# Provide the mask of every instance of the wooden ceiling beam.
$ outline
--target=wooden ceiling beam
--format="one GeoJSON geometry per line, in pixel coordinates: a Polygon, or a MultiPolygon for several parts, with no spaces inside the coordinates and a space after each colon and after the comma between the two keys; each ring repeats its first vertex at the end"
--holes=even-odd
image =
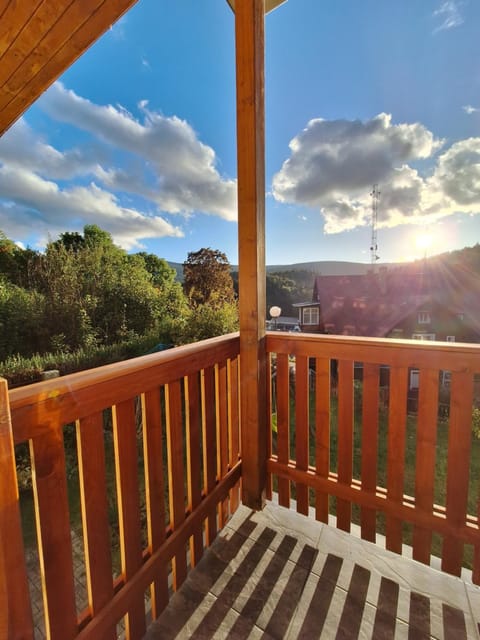
{"type": "Polygon", "coordinates": [[[65,71],[105,32],[129,9],[135,4],[138,0],[65,0],[55,3],[56,9],[51,8],[52,3],[45,3],[45,8],[37,1],[28,3],[6,2],[0,3],[0,136],[4,133],[41,94],[65,71]]]}

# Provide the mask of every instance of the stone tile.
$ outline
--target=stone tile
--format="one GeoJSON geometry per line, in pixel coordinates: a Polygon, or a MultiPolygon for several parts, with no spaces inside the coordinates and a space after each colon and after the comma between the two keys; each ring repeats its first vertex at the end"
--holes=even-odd
{"type": "MultiPolygon", "coordinates": [[[[334,591],[331,603],[321,633],[318,637],[322,639],[332,639],[336,637],[347,595],[346,591],[337,587],[336,587],[334,591]]],[[[305,636],[304,640],[306,640],[305,636]]]]}
{"type": "Polygon", "coordinates": [[[327,562],[321,576],[319,577],[311,573],[307,576],[307,580],[294,617],[289,627],[288,638],[295,638],[298,636],[303,638],[318,637],[324,628],[327,617],[329,613],[336,587],[336,579],[339,569],[337,560],[332,556],[331,560],[327,562]]]}
{"type": "Polygon", "coordinates": [[[167,608],[158,619],[150,625],[143,640],[167,640],[171,638],[202,638],[196,632],[197,628],[205,616],[210,610],[216,600],[216,598],[210,594],[202,594],[201,599],[192,610],[192,597],[195,601],[195,594],[184,584],[181,590],[173,596],[167,608]]]}
{"type": "Polygon", "coordinates": [[[220,533],[224,533],[227,528],[234,531],[238,531],[241,529],[241,525],[252,516],[255,512],[248,508],[243,505],[239,505],[239,506],[235,512],[228,521],[225,526],[220,533]]]}
{"type": "Polygon", "coordinates": [[[473,612],[480,612],[480,589],[384,550],[377,546],[274,505],[269,505],[262,513],[254,513],[242,507],[224,529],[179,593],[174,596],[170,613],[155,623],[158,635],[146,635],[147,640],[174,638],[193,638],[242,639],[247,638],[313,640],[317,638],[344,640],[355,638],[378,640],[424,638],[443,640],[480,639],[473,612]]]}
{"type": "Polygon", "coordinates": [[[368,602],[376,606],[380,581],[382,576],[397,582],[400,587],[409,591],[413,590],[421,594],[435,597],[439,600],[464,611],[468,611],[468,602],[463,581],[458,578],[441,573],[422,564],[385,550],[373,544],[356,538],[342,531],[325,526],[322,532],[319,543],[320,554],[312,569],[313,572],[319,574],[325,560],[325,553],[333,553],[344,558],[342,569],[338,583],[343,589],[347,589],[353,567],[357,563],[371,572],[371,583],[367,597],[368,602]]]}
{"type": "Polygon", "coordinates": [[[472,623],[477,636],[473,635],[472,637],[480,640],[480,586],[476,586],[472,584],[467,583],[466,588],[467,596],[469,600],[471,615],[472,619],[472,623]]]}
{"type": "MultiPolygon", "coordinates": [[[[229,563],[225,565],[223,573],[211,588],[211,592],[217,596],[223,592],[235,575],[247,582],[254,572],[263,571],[270,559],[274,556],[274,552],[263,545],[256,540],[248,538],[244,543],[229,563]]],[[[268,540],[271,536],[265,536],[268,540]]]]}
{"type": "MultiPolygon", "coordinates": [[[[397,619],[395,629],[395,640],[409,640],[409,631],[408,624],[404,622],[397,619]]],[[[377,640],[385,640],[387,639],[379,639],[377,640]]]]}
{"type": "Polygon", "coordinates": [[[282,574],[281,581],[282,592],[276,603],[274,599],[270,602],[275,605],[273,612],[267,606],[264,613],[257,622],[258,626],[264,627],[267,633],[275,638],[284,638],[291,622],[294,617],[299,603],[302,602],[305,596],[305,589],[310,573],[310,567],[313,563],[315,555],[315,550],[307,545],[305,545],[301,556],[304,560],[297,563],[287,563],[285,570],[282,574]]]}
{"type": "Polygon", "coordinates": [[[270,503],[268,503],[264,510],[253,514],[252,520],[264,526],[269,526],[273,528],[282,535],[290,535],[296,538],[302,544],[308,544],[317,548],[320,535],[324,527],[323,524],[313,519],[286,508],[270,503]]]}

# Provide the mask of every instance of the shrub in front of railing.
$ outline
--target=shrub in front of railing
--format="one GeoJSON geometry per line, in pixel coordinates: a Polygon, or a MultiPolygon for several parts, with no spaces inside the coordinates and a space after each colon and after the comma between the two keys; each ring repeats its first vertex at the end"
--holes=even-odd
{"type": "Polygon", "coordinates": [[[472,431],[476,438],[480,439],[480,408],[477,407],[473,409],[472,414],[472,431]]]}
{"type": "Polygon", "coordinates": [[[62,375],[103,365],[139,356],[144,355],[162,340],[156,331],[140,336],[133,336],[126,340],[114,344],[88,348],[80,348],[74,351],[60,350],[42,355],[36,354],[31,357],[25,357],[18,355],[10,356],[4,361],[0,363],[0,376],[7,380],[10,388],[29,384],[40,381],[45,371],[56,370],[62,375]]]}

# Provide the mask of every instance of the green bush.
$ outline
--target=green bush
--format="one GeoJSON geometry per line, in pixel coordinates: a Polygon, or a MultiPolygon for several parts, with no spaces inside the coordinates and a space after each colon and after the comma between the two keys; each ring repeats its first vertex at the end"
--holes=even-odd
{"type": "Polygon", "coordinates": [[[472,429],[473,433],[476,438],[480,439],[480,408],[473,408],[472,413],[472,429]]]}
{"type": "MultiPolygon", "coordinates": [[[[9,357],[0,364],[0,376],[8,380],[10,388],[40,381],[42,372],[54,369],[58,369],[62,375],[119,361],[146,354],[159,342],[168,342],[168,337],[163,333],[156,331],[140,336],[134,336],[128,340],[110,345],[89,349],[82,348],[69,352],[67,349],[42,355],[36,354],[29,358],[18,355],[13,355],[9,357]]],[[[60,336],[57,343],[61,343],[60,336]]]]}

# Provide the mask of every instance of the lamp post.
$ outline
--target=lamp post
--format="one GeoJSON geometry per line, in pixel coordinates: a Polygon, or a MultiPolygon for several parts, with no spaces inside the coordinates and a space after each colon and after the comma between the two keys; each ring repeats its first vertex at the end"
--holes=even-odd
{"type": "Polygon", "coordinates": [[[281,308],[277,306],[274,306],[270,307],[269,312],[271,317],[274,321],[274,329],[276,332],[277,328],[277,320],[278,318],[281,314],[281,308]]]}

